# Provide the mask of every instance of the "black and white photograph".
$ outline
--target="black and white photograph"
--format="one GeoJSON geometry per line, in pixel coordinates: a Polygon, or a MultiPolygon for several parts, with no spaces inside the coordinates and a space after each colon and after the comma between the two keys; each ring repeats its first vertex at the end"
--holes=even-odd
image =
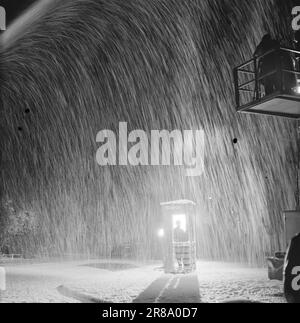
{"type": "Polygon", "coordinates": [[[0,0],[0,304],[57,303],[96,304],[98,319],[200,319],[201,304],[217,304],[300,303],[300,0],[0,0]]]}

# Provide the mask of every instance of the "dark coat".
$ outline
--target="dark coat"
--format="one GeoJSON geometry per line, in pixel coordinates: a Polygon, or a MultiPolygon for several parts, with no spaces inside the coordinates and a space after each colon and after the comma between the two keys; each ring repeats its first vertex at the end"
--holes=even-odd
{"type": "Polygon", "coordinates": [[[290,303],[300,303],[300,232],[297,236],[292,239],[288,250],[287,255],[285,262],[284,275],[284,291],[286,299],[290,303]],[[299,288],[295,288],[296,285],[299,288]],[[297,266],[299,268],[297,271],[297,266]]]}

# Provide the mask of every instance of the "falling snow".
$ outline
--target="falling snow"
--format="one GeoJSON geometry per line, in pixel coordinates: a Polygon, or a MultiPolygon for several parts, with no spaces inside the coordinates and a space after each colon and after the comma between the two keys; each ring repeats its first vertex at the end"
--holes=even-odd
{"type": "Polygon", "coordinates": [[[197,202],[197,222],[198,256],[214,260],[242,260],[250,263],[263,264],[266,255],[282,248],[282,209],[294,209],[295,165],[295,122],[269,117],[237,115],[235,111],[232,68],[250,57],[263,35],[270,29],[282,39],[286,36],[284,28],[286,22],[276,0],[192,0],[188,1],[168,0],[110,0],[60,0],[30,26],[20,31],[17,38],[6,39],[1,57],[1,83],[3,108],[1,112],[1,143],[4,162],[1,172],[5,200],[11,200],[21,212],[29,212],[35,216],[36,228],[31,234],[20,237],[11,243],[11,252],[40,255],[58,255],[70,253],[110,257],[126,243],[133,248],[132,255],[138,259],[158,257],[159,246],[155,233],[160,211],[159,202],[178,199],[190,199],[197,202]],[[153,129],[203,129],[205,133],[205,174],[198,178],[186,178],[184,169],[176,167],[98,167],[95,158],[97,149],[96,134],[103,129],[117,130],[118,123],[127,122],[130,129],[142,129],[147,132],[153,129]]]}

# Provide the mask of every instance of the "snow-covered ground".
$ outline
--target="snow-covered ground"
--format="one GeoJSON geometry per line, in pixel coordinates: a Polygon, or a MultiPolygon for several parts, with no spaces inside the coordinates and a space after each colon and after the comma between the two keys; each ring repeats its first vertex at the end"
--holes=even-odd
{"type": "MultiPolygon", "coordinates": [[[[132,302],[152,284],[164,274],[159,263],[144,264],[130,263],[132,268],[116,271],[96,268],[92,265],[108,262],[103,260],[91,260],[89,261],[81,261],[49,263],[23,264],[10,264],[5,267],[7,274],[7,290],[0,293],[1,302],[8,303],[15,302],[19,303],[38,302],[46,303],[53,302],[78,302],[82,301],[117,302],[132,302]]],[[[269,303],[278,302],[284,302],[282,291],[282,284],[278,282],[270,282],[267,277],[267,269],[255,269],[240,265],[211,262],[198,262],[198,278],[201,302],[222,302],[236,299],[257,301],[269,303]]],[[[171,302],[173,300],[163,299],[171,302]]]]}
{"type": "Polygon", "coordinates": [[[260,269],[250,268],[242,265],[225,263],[205,262],[198,263],[198,276],[201,298],[202,302],[209,303],[224,302],[232,300],[248,300],[266,303],[286,303],[283,294],[283,283],[276,281],[270,281],[267,276],[267,269],[260,269]]]}

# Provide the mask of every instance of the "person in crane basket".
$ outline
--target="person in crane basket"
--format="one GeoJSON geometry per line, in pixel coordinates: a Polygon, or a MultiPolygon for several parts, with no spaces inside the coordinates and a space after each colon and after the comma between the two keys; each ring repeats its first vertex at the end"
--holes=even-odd
{"type": "MultiPolygon", "coordinates": [[[[292,92],[293,88],[297,85],[296,75],[290,72],[283,72],[283,70],[295,71],[295,62],[289,53],[284,51],[280,51],[280,42],[272,38],[270,34],[266,34],[263,38],[261,42],[257,47],[254,55],[258,60],[258,70],[259,88],[261,84],[264,88],[266,96],[270,95],[277,91],[292,92]]],[[[260,89],[256,89],[257,91],[260,89]]]]}

